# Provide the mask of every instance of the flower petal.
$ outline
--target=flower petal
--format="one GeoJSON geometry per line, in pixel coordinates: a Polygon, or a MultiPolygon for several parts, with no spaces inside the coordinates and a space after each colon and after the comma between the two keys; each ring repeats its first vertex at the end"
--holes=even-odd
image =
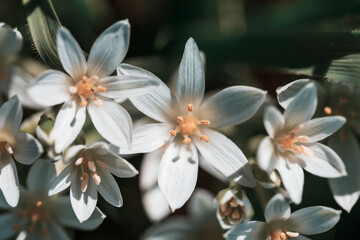
{"type": "Polygon", "coordinates": [[[322,144],[318,143],[312,143],[305,146],[313,152],[313,156],[307,156],[302,154],[298,156],[305,162],[303,168],[307,171],[317,176],[328,178],[332,178],[341,177],[346,175],[345,165],[337,154],[330,148],[322,144]]]}
{"type": "Polygon", "coordinates": [[[4,24],[0,26],[0,55],[1,59],[7,58],[16,53],[19,52],[22,46],[23,38],[21,34],[17,29],[13,29],[9,26],[5,24],[4,24]]]}
{"type": "Polygon", "coordinates": [[[66,148],[74,141],[81,130],[84,124],[86,117],[86,108],[82,107],[78,104],[78,100],[74,97],[64,104],[59,111],[55,120],[54,126],[50,134],[50,138],[54,143],[56,152],[59,153],[63,151],[66,148]]]}
{"type": "Polygon", "coordinates": [[[234,87],[229,87],[219,92],[205,101],[201,106],[200,110],[201,118],[205,119],[210,120],[211,127],[215,128],[238,124],[243,122],[249,119],[253,116],[263,103],[265,99],[266,95],[266,91],[261,90],[257,88],[245,86],[232,86],[234,87]]]}
{"type": "Polygon", "coordinates": [[[265,212],[265,218],[267,223],[270,223],[271,221],[278,220],[285,220],[289,218],[291,213],[290,205],[286,202],[284,196],[280,194],[276,194],[275,196],[271,198],[266,207],[265,212]]]}
{"type": "Polygon", "coordinates": [[[175,102],[175,97],[167,86],[158,78],[153,74],[141,68],[126,64],[121,64],[117,71],[118,75],[128,75],[138,77],[142,77],[158,81],[159,85],[151,91],[143,95],[129,98],[130,100],[137,109],[149,117],[155,120],[162,122],[167,122],[170,116],[174,115],[173,106],[173,102],[175,102]]]}
{"type": "Polygon", "coordinates": [[[329,179],[330,188],[337,203],[344,209],[348,212],[350,212],[352,207],[353,207],[359,198],[360,194],[360,147],[358,142],[354,134],[350,131],[344,131],[344,132],[336,134],[329,139],[329,146],[338,153],[344,163],[346,167],[347,172],[347,176],[339,178],[329,179]]]}
{"type": "Polygon", "coordinates": [[[302,200],[303,187],[304,183],[304,173],[302,168],[296,163],[291,163],[280,157],[279,156],[278,162],[276,168],[280,174],[282,182],[289,195],[290,199],[296,204],[300,204],[302,200]]]}
{"type": "Polygon", "coordinates": [[[340,116],[329,116],[331,117],[326,117],[316,118],[308,121],[302,124],[303,128],[296,134],[301,135],[303,135],[307,137],[308,137],[310,142],[316,142],[322,140],[331,135],[339,129],[345,124],[346,120],[344,117],[340,116]]]}
{"type": "Polygon", "coordinates": [[[163,156],[159,167],[158,178],[158,183],[160,188],[172,211],[174,211],[183,206],[190,197],[194,190],[197,181],[198,165],[198,156],[196,148],[193,144],[184,144],[180,142],[171,142],[163,156]]]}
{"type": "Polygon", "coordinates": [[[98,168],[97,171],[99,175],[101,178],[101,182],[98,186],[98,190],[100,194],[107,202],[116,207],[121,207],[123,204],[123,200],[120,191],[119,187],[113,176],[111,175],[109,171],[104,169],[98,168]]]}
{"type": "Polygon", "coordinates": [[[129,114],[125,109],[115,102],[104,99],[100,99],[102,100],[102,106],[97,106],[91,101],[88,106],[88,112],[95,127],[100,134],[108,141],[117,146],[127,146],[131,144],[132,123],[131,118],[129,114]]]}
{"type": "Polygon", "coordinates": [[[10,213],[3,213],[0,217],[0,223],[1,235],[1,239],[9,239],[12,237],[16,234],[16,231],[15,231],[11,228],[16,225],[21,221],[21,217],[17,214],[13,212],[8,212],[10,213]]]}
{"type": "Polygon", "coordinates": [[[281,106],[285,109],[287,108],[290,103],[294,98],[299,91],[306,85],[312,81],[309,79],[298,79],[300,80],[293,81],[289,83],[284,86],[280,87],[276,90],[277,96],[278,101],[281,106]]]}
{"type": "Polygon", "coordinates": [[[266,239],[268,235],[267,230],[267,224],[263,222],[254,221],[250,221],[250,222],[243,223],[238,225],[234,227],[224,234],[225,239],[228,240],[264,240],[266,239]]]}
{"type": "Polygon", "coordinates": [[[271,138],[269,137],[265,137],[260,143],[257,150],[256,158],[258,166],[265,171],[269,172],[273,171],[276,165],[277,161],[277,157],[275,156],[274,149],[274,145],[271,138]]]}
{"type": "Polygon", "coordinates": [[[74,81],[65,74],[59,71],[52,70],[48,70],[43,73],[36,79],[36,83],[29,88],[28,92],[32,100],[39,104],[43,106],[53,106],[67,101],[71,98],[71,94],[69,90],[70,86],[74,85],[74,81]]]}
{"type": "Polygon", "coordinates": [[[10,134],[14,135],[18,132],[20,125],[22,119],[23,113],[20,102],[17,96],[14,96],[0,107],[0,130],[4,131],[4,130],[10,134]]]}
{"type": "Polygon", "coordinates": [[[84,221],[85,222],[80,223],[76,217],[73,210],[72,209],[70,199],[69,197],[58,197],[53,200],[58,208],[62,210],[58,212],[57,219],[62,225],[81,230],[93,230],[95,229],[102,223],[106,216],[97,208],[96,207],[93,213],[88,220],[84,221]]]}
{"type": "Polygon", "coordinates": [[[286,224],[288,225],[288,230],[289,230],[301,233],[301,234],[310,235],[322,233],[327,231],[336,225],[340,218],[341,211],[338,211],[331,208],[320,206],[316,206],[314,207],[310,207],[301,209],[291,214],[286,224]]]}
{"type": "Polygon", "coordinates": [[[83,155],[83,151],[88,148],[84,145],[75,145],[66,149],[66,151],[64,151],[63,158],[63,160],[62,158],[64,164],[67,164],[74,160],[75,160],[83,155]]]}
{"type": "Polygon", "coordinates": [[[17,206],[19,199],[19,182],[16,167],[11,155],[6,152],[3,152],[0,156],[0,188],[8,204],[12,207],[13,207],[17,206]]]}
{"type": "Polygon", "coordinates": [[[85,75],[87,66],[85,57],[82,50],[77,42],[71,34],[67,28],[61,27],[57,33],[57,48],[59,57],[62,64],[65,70],[75,81],[79,79],[85,75]]]}
{"type": "Polygon", "coordinates": [[[225,182],[223,183],[228,183],[229,181],[230,180],[221,173],[212,165],[200,154],[199,159],[199,163],[201,168],[214,177],[220,181],[225,182]]]}
{"type": "Polygon", "coordinates": [[[124,154],[141,153],[151,152],[159,148],[168,142],[172,136],[169,132],[175,127],[174,124],[164,123],[149,123],[134,129],[133,133],[132,142],[130,148],[120,148],[120,154],[124,154]]]}
{"type": "Polygon", "coordinates": [[[221,173],[228,178],[237,182],[245,186],[251,187],[255,187],[256,183],[255,179],[252,173],[248,162],[246,158],[240,149],[229,139],[225,136],[218,132],[208,129],[204,128],[200,131],[210,139],[209,143],[196,138],[192,138],[196,146],[199,150],[202,156],[215,168],[221,173]]]}
{"type": "Polygon", "coordinates": [[[302,123],[309,120],[314,114],[316,109],[317,103],[317,91],[314,83],[310,83],[303,87],[302,89],[294,98],[285,110],[284,112],[285,126],[286,129],[290,130],[302,123]]]}
{"type": "Polygon", "coordinates": [[[34,163],[31,167],[28,173],[26,181],[28,189],[29,190],[35,192],[41,192],[47,194],[51,185],[54,180],[56,176],[56,171],[55,166],[52,162],[41,159],[40,159],[34,163]]]}
{"type": "Polygon", "coordinates": [[[202,101],[205,89],[205,83],[204,68],[203,64],[198,47],[193,38],[191,38],[186,42],[184,53],[180,64],[176,88],[176,95],[180,103],[187,105],[192,103],[196,109],[202,101]]]}
{"type": "Polygon", "coordinates": [[[73,167],[74,166],[70,164],[69,166],[65,167],[62,171],[55,179],[52,183],[49,189],[48,195],[51,196],[63,191],[64,190],[68,188],[73,180],[75,181],[79,181],[79,179],[74,179],[74,176],[71,174],[74,173],[73,167]]]}
{"type": "MultiPolygon", "coordinates": [[[[47,230],[47,234],[45,238],[44,237],[43,238],[40,232],[37,234],[36,230],[33,236],[37,238],[35,239],[53,240],[53,239],[60,240],[71,240],[71,238],[66,233],[64,228],[53,221],[48,221],[47,223],[46,221],[47,230]]],[[[33,234],[29,234],[30,236],[33,234]]],[[[27,237],[26,239],[28,239],[27,237]]]]}
{"type": "Polygon", "coordinates": [[[101,77],[108,76],[115,71],[120,64],[124,58],[127,52],[129,44],[130,36],[130,25],[128,19],[119,21],[114,24],[108,28],[97,38],[92,47],[89,55],[88,64],[88,72],[89,76],[97,75],[100,79],[101,77]]]}
{"type": "Polygon", "coordinates": [[[264,115],[264,125],[267,132],[271,138],[274,138],[276,134],[282,130],[284,126],[284,118],[280,111],[276,108],[274,106],[270,106],[266,108],[264,115]]]}
{"type": "Polygon", "coordinates": [[[38,140],[28,133],[21,132],[17,134],[16,134],[15,138],[16,144],[14,144],[13,149],[13,153],[15,160],[23,164],[29,165],[35,162],[40,156],[43,151],[43,147],[42,146],[38,141],[38,140]]]}
{"type": "Polygon", "coordinates": [[[90,217],[93,213],[95,209],[97,201],[97,187],[92,179],[89,179],[88,184],[88,186],[85,192],[82,192],[81,188],[81,184],[82,184],[80,179],[81,175],[81,171],[77,171],[73,181],[72,182],[70,189],[70,196],[71,204],[76,216],[81,223],[89,219],[90,217]]]}

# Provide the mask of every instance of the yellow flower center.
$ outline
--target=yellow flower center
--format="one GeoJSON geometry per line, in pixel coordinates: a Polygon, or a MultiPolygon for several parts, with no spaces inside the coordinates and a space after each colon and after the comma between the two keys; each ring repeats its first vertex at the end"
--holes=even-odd
{"type": "Polygon", "coordinates": [[[295,232],[291,232],[282,230],[275,230],[270,233],[271,240],[288,240],[288,237],[294,238],[299,236],[299,233],[295,232]]]}
{"type": "Polygon", "coordinates": [[[75,85],[77,86],[71,86],[69,89],[70,93],[79,95],[81,99],[81,106],[87,106],[88,104],[88,99],[92,100],[96,104],[94,105],[101,106],[103,102],[94,95],[97,91],[102,92],[106,91],[106,88],[102,86],[98,85],[98,86],[95,85],[96,83],[99,79],[97,76],[93,76],[89,78],[87,76],[83,76],[80,81],[75,85]]]}
{"type": "Polygon", "coordinates": [[[299,125],[279,139],[277,142],[280,145],[280,149],[285,150],[293,150],[297,152],[298,154],[302,154],[302,153],[309,157],[313,155],[313,153],[309,148],[301,143],[305,143],[309,141],[309,138],[305,136],[299,135],[301,136],[297,136],[297,133],[302,130],[302,125],[299,125]]]}

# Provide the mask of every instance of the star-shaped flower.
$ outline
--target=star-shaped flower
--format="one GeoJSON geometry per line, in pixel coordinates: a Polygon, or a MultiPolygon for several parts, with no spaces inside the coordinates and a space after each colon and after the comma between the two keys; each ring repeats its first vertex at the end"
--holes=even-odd
{"type": "Polygon", "coordinates": [[[180,65],[176,88],[176,96],[173,95],[169,88],[154,75],[142,69],[122,64],[118,70],[118,74],[156,79],[160,86],[146,95],[129,98],[132,103],[142,112],[149,117],[160,122],[144,125],[134,130],[133,142],[130,149],[120,149],[121,154],[140,152],[152,152],[164,145],[168,144],[161,161],[159,169],[158,180],[159,186],[172,210],[179,208],[188,200],[194,189],[196,184],[199,161],[198,150],[201,154],[203,159],[225,176],[244,185],[252,187],[256,184],[247,160],[243,153],[232,141],[222,134],[209,128],[212,127],[217,128],[237,124],[245,121],[255,114],[265,99],[266,92],[256,88],[244,86],[235,86],[227,88],[204,101],[205,79],[203,65],[198,48],[194,40],[190,38],[186,44],[184,54],[180,65]]]}
{"type": "Polygon", "coordinates": [[[132,123],[129,113],[112,99],[127,97],[141,94],[151,89],[150,86],[156,85],[156,82],[150,79],[140,78],[125,76],[110,76],[120,64],[126,54],[129,44],[130,26],[127,20],[123,20],[115,23],[102,33],[93,44],[87,62],[80,47],[68,30],[62,27],[58,30],[57,37],[57,48],[59,57],[63,67],[67,74],[62,72],[53,70],[47,71],[38,77],[36,84],[31,87],[29,91],[33,99],[43,105],[52,106],[65,102],[58,114],[55,121],[54,127],[50,135],[50,139],[55,142],[55,152],[61,152],[73,142],[81,130],[86,118],[86,110],[99,133],[108,141],[118,146],[129,145],[131,141],[132,123]]]}

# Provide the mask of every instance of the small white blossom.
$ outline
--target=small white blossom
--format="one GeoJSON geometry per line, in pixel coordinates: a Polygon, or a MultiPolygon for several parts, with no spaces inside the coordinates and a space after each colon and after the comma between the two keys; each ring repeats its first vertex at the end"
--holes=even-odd
{"type": "Polygon", "coordinates": [[[34,137],[27,133],[19,132],[20,124],[22,119],[23,113],[18,97],[14,96],[0,107],[0,188],[3,193],[8,204],[13,207],[18,204],[19,196],[19,185],[17,171],[13,158],[20,163],[28,165],[32,164],[39,157],[43,150],[41,145],[34,137]]]}
{"type": "Polygon", "coordinates": [[[320,206],[310,207],[301,209],[293,213],[291,213],[290,205],[285,201],[282,195],[277,194],[267,204],[265,211],[265,216],[266,222],[252,221],[238,225],[230,230],[224,235],[227,240],[253,239],[260,240],[280,240],[295,239],[308,240],[310,239],[301,235],[312,235],[322,233],[327,231],[336,225],[340,218],[341,211],[337,211],[331,208],[320,206]]]}
{"type": "Polygon", "coordinates": [[[87,61],[79,45],[66,28],[59,28],[57,35],[57,48],[59,57],[63,67],[67,74],[59,71],[51,70],[45,72],[39,76],[35,85],[30,88],[29,92],[34,100],[40,104],[48,106],[53,106],[65,102],[58,114],[55,121],[54,127],[50,135],[50,139],[55,142],[55,148],[56,152],[61,152],[73,142],[81,130],[86,118],[86,110],[99,133],[107,140],[117,146],[125,146],[131,143],[132,122],[128,112],[112,99],[119,98],[142,94],[152,88],[149,88],[157,83],[150,79],[122,76],[110,76],[120,64],[126,54],[129,44],[130,26],[128,20],[123,20],[115,23],[106,30],[97,38],[92,47],[87,61]]]}
{"type": "Polygon", "coordinates": [[[97,193],[99,192],[106,201],[116,207],[122,207],[123,201],[120,190],[112,174],[118,177],[125,178],[132,177],[138,174],[137,170],[129,163],[124,159],[111,153],[106,143],[98,142],[88,147],[81,145],[76,145],[69,148],[65,153],[63,159],[64,163],[68,164],[54,181],[49,191],[49,195],[53,195],[62,191],[70,186],[70,194],[71,204],[76,215],[80,222],[86,221],[92,215],[97,203],[97,193]]]}
{"type": "Polygon", "coordinates": [[[338,116],[311,119],[316,110],[317,102],[316,87],[312,82],[303,87],[296,95],[286,108],[283,115],[274,107],[268,107],[265,112],[264,119],[264,126],[269,135],[262,140],[257,151],[257,164],[264,170],[270,173],[275,169],[279,172],[284,186],[293,202],[297,204],[301,203],[304,181],[304,176],[303,169],[315,175],[326,178],[334,178],[346,175],[346,172],[344,164],[338,155],[330,148],[318,142],[336,132],[346,121],[344,117],[338,116]]]}

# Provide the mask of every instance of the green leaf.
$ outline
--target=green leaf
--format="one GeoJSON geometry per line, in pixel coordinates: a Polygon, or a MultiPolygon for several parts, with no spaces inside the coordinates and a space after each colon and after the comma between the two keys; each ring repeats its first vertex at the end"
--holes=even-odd
{"type": "Polygon", "coordinates": [[[61,25],[53,6],[51,0],[22,0],[23,4],[26,8],[27,12],[27,19],[33,41],[38,52],[43,61],[51,68],[55,69],[62,70],[62,66],[57,54],[56,39],[56,34],[58,29],[61,25]]]}

